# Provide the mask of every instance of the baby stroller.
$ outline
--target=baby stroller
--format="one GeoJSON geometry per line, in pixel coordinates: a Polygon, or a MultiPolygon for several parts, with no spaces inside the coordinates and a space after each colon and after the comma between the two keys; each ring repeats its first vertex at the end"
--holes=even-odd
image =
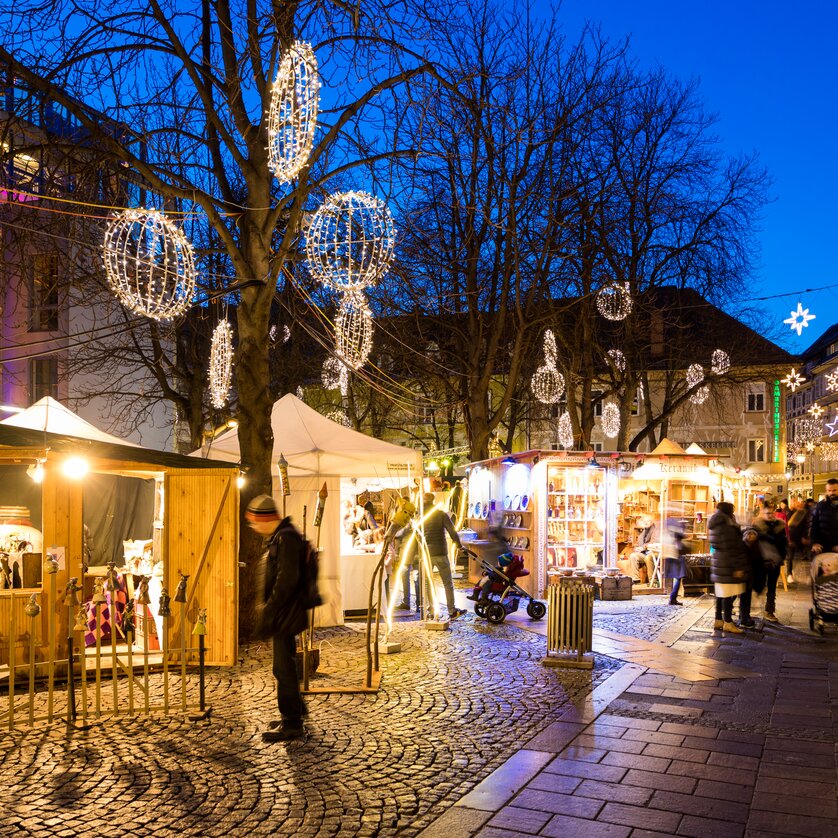
{"type": "Polygon", "coordinates": [[[479,617],[484,617],[493,624],[501,624],[507,615],[517,610],[521,599],[528,601],[526,608],[527,613],[534,621],[543,618],[546,612],[546,605],[532,597],[516,583],[516,579],[529,575],[529,571],[523,567],[523,559],[515,555],[506,570],[502,571],[485,560],[481,562],[485,574],[491,581],[488,593],[484,595],[480,584],[476,585],[469,598],[477,600],[473,611],[479,617]]]}
{"type": "Polygon", "coordinates": [[[821,553],[812,560],[811,567],[813,608],[809,612],[809,623],[811,631],[817,630],[820,635],[824,634],[825,623],[838,624],[838,553],[821,553]]]}

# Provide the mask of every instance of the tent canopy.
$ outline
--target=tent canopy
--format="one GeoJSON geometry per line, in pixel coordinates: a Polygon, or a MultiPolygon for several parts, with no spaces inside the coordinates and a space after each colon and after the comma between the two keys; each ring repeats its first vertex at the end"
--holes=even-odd
{"type": "MultiPolygon", "coordinates": [[[[288,463],[289,476],[352,476],[383,477],[411,469],[412,474],[419,476],[422,466],[422,452],[386,442],[348,428],[321,415],[290,392],[276,401],[272,409],[271,422],[274,440],[273,455],[274,462],[283,454],[288,463]]],[[[189,456],[206,456],[236,462],[241,459],[237,430],[232,428],[189,456]]]]}

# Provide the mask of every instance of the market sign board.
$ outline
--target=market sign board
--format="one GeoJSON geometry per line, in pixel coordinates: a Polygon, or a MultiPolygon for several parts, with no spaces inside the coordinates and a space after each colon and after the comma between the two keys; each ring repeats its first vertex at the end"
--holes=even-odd
{"type": "Polygon", "coordinates": [[[672,458],[663,460],[647,458],[642,466],[637,467],[632,475],[634,480],[671,480],[697,483],[707,485],[710,481],[710,471],[708,466],[700,462],[672,458]]]}

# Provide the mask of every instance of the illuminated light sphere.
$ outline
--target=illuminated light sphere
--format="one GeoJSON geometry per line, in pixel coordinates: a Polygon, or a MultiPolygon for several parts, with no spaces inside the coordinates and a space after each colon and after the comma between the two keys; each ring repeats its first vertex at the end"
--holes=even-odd
{"type": "Polygon", "coordinates": [[[109,285],[124,307],[133,312],[157,320],[165,320],[173,318],[184,312],[192,302],[196,280],[193,249],[183,232],[160,212],[152,209],[126,209],[110,219],[105,232],[103,247],[104,266],[109,285]]]}
{"type": "Polygon", "coordinates": [[[686,382],[688,388],[692,388],[699,384],[704,380],[705,376],[703,368],[701,365],[696,363],[689,366],[686,372],[686,382]]]}
{"type": "Polygon", "coordinates": [[[556,367],[557,357],[557,348],[554,334],[552,330],[548,329],[544,332],[543,347],[546,365],[552,367],[556,367]]]}
{"type": "Polygon", "coordinates": [[[621,373],[626,371],[627,366],[627,362],[625,354],[620,349],[612,349],[605,352],[609,362],[615,370],[621,373]]]}
{"type": "Polygon", "coordinates": [[[531,379],[531,388],[536,399],[545,404],[552,404],[558,402],[565,390],[565,381],[563,375],[552,366],[545,365],[538,368],[531,379]]]}
{"type": "Polygon", "coordinates": [[[558,423],[558,440],[560,445],[567,449],[572,449],[574,442],[574,437],[571,419],[569,413],[566,411],[561,414],[558,423]]]}
{"type": "Polygon", "coordinates": [[[233,357],[233,330],[228,321],[222,320],[217,325],[212,336],[209,369],[209,388],[211,403],[217,410],[223,408],[227,403],[232,381],[233,357]]]}
{"type": "Polygon", "coordinates": [[[632,312],[633,304],[629,284],[609,283],[601,288],[596,295],[596,304],[600,314],[608,320],[617,321],[623,320],[632,312]]]}
{"type": "Polygon", "coordinates": [[[710,388],[707,384],[696,389],[690,396],[690,401],[697,405],[703,404],[709,396],[710,392],[710,388]]]}
{"type": "Polygon", "coordinates": [[[317,123],[320,85],[316,58],[310,45],[303,42],[295,42],[283,57],[273,84],[268,112],[268,166],[280,182],[287,182],[297,176],[306,163],[310,155],[317,123]]]}
{"type": "Polygon", "coordinates": [[[360,369],[366,362],[372,349],[373,339],[373,321],[371,312],[361,291],[347,293],[342,298],[335,322],[335,353],[348,366],[354,369],[360,369]]]}
{"type": "Polygon", "coordinates": [[[339,291],[360,289],[375,283],[387,271],[392,255],[395,237],[395,228],[390,210],[384,202],[364,192],[347,192],[333,195],[327,198],[314,215],[306,235],[306,253],[309,269],[317,280],[339,291]]]}
{"type": "Polygon", "coordinates": [[[619,434],[621,425],[620,412],[618,405],[613,402],[608,402],[603,405],[601,421],[601,426],[603,434],[609,438],[616,438],[619,434]]]}
{"type": "Polygon", "coordinates": [[[714,374],[719,375],[724,375],[729,371],[731,363],[730,362],[730,358],[727,352],[721,349],[717,349],[712,353],[711,362],[711,369],[714,374]]]}
{"type": "Polygon", "coordinates": [[[331,390],[337,389],[344,390],[344,383],[348,377],[348,371],[344,363],[336,357],[329,357],[324,362],[321,372],[321,380],[325,388],[331,390]]]}
{"type": "Polygon", "coordinates": [[[327,417],[332,421],[342,425],[346,427],[350,427],[350,422],[347,414],[345,410],[340,408],[334,408],[327,413],[327,417]]]}
{"type": "Polygon", "coordinates": [[[296,389],[296,395],[301,401],[304,400],[304,391],[302,387],[298,385],[296,389]]]}

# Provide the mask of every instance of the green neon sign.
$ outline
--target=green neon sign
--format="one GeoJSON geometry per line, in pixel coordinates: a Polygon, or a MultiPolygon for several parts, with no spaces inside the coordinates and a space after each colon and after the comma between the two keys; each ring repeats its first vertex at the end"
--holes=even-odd
{"type": "Polygon", "coordinates": [[[773,462],[780,462],[780,426],[781,422],[780,415],[780,404],[781,396],[780,381],[775,379],[773,389],[773,435],[774,439],[773,454],[773,462]]]}

